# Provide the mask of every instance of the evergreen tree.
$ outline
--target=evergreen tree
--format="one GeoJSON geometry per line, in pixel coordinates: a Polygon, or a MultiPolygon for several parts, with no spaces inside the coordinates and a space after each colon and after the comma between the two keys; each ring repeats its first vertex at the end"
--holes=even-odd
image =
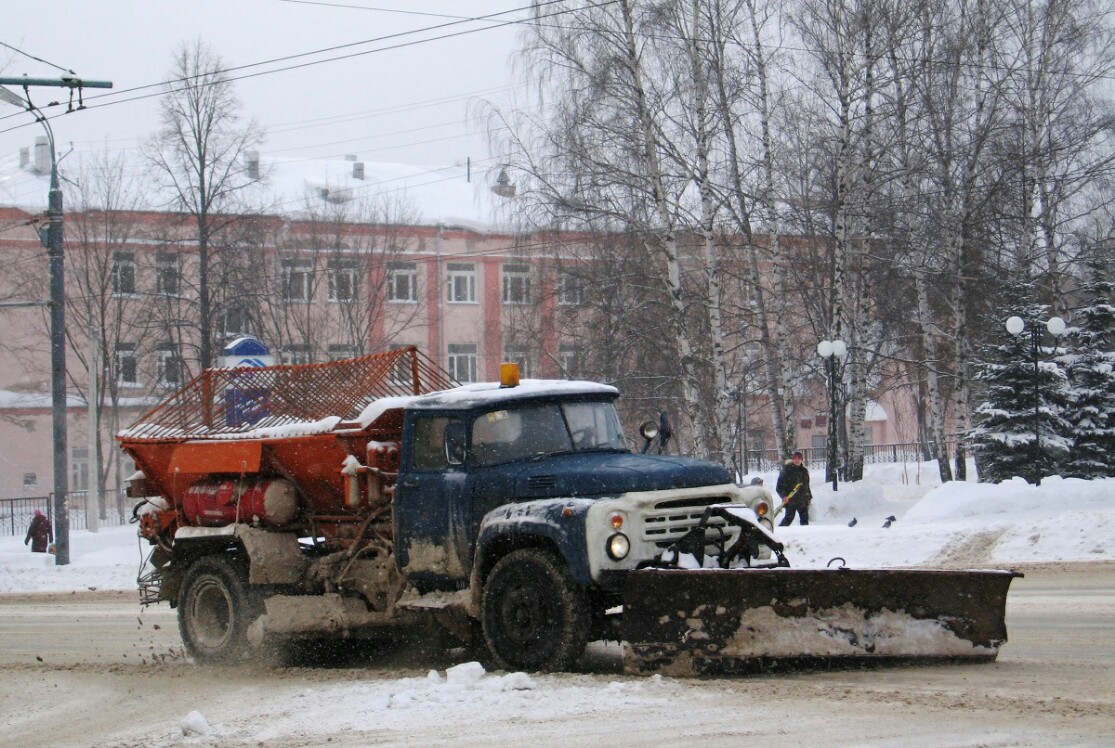
{"type": "Polygon", "coordinates": [[[977,372],[976,380],[981,386],[986,399],[976,410],[977,426],[969,433],[981,480],[996,483],[1019,475],[1036,484],[1043,476],[1061,473],[1072,448],[1071,427],[1061,414],[1066,404],[1067,387],[1065,374],[1053,359],[1057,349],[1041,345],[1042,339],[1048,337],[1045,322],[1050,316],[1047,305],[1030,304],[1020,310],[1017,315],[1025,322],[1021,334],[1013,335],[1003,330],[1000,344],[985,348],[985,362],[977,372]]]}
{"type": "Polygon", "coordinates": [[[1067,336],[1073,349],[1059,359],[1067,374],[1071,386],[1064,416],[1073,429],[1074,445],[1066,466],[1065,475],[1084,478],[1115,476],[1115,308],[1112,304],[1112,291],[1115,286],[1100,263],[1092,262],[1089,268],[1093,278],[1086,287],[1091,303],[1076,315],[1077,326],[1070,329],[1067,336]]]}

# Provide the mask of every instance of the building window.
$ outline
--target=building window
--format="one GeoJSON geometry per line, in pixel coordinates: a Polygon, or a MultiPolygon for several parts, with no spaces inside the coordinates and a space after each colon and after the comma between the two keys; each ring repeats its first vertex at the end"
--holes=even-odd
{"type": "MultiPolygon", "coordinates": [[[[395,363],[389,373],[389,380],[390,384],[396,387],[406,388],[409,393],[413,388],[414,375],[413,366],[413,360],[411,356],[406,355],[400,357],[395,363]]],[[[392,344],[388,350],[393,353],[403,349],[411,348],[405,344],[392,344]]]]}
{"type": "Polygon", "coordinates": [[[504,264],[503,269],[503,303],[508,304],[530,304],[530,269],[528,265],[518,264],[504,264]]]}
{"type": "Polygon", "coordinates": [[[418,273],[417,264],[412,262],[389,262],[387,268],[387,293],[388,301],[396,303],[416,303],[418,299],[418,273]]]}
{"type": "Polygon", "coordinates": [[[504,361],[517,364],[518,366],[521,378],[531,378],[533,375],[533,369],[530,356],[529,347],[525,345],[508,345],[505,350],[504,361]]]}
{"type": "Polygon", "coordinates": [[[329,346],[328,357],[328,361],[336,361],[354,358],[360,354],[355,346],[344,344],[334,344],[329,346]]]}
{"type": "Polygon", "coordinates": [[[136,266],[134,252],[116,251],[113,256],[112,277],[112,288],[114,294],[123,295],[134,295],[136,291],[136,266]]]}
{"type": "Polygon", "coordinates": [[[239,337],[239,336],[251,334],[251,328],[248,311],[240,307],[221,308],[217,316],[217,332],[219,337],[223,339],[239,337]]]}
{"type": "Polygon", "coordinates": [[[23,489],[32,489],[37,488],[37,474],[33,472],[23,473],[23,489]]]}
{"type": "Polygon", "coordinates": [[[184,363],[176,346],[170,343],[161,345],[157,351],[156,368],[156,378],[160,387],[180,387],[184,380],[184,363]]]}
{"type": "Polygon", "coordinates": [[[473,344],[449,344],[448,352],[447,368],[452,378],[463,383],[477,381],[477,347],[473,344]]]}
{"type": "Polygon", "coordinates": [[[329,284],[328,292],[330,302],[349,303],[356,301],[358,293],[358,281],[356,261],[351,259],[339,259],[330,261],[329,284]]]}
{"type": "Polygon", "coordinates": [[[584,300],[583,285],[583,279],[569,274],[561,274],[558,280],[558,302],[560,305],[573,306],[581,306],[584,300]]]}
{"type": "Polygon", "coordinates": [[[90,474],[89,451],[87,447],[72,447],[71,452],[70,466],[71,468],[70,483],[69,488],[75,491],[88,491],[90,483],[90,474]]]}
{"type": "Polygon", "coordinates": [[[180,266],[178,253],[170,252],[159,252],[156,257],[156,292],[163,295],[176,296],[180,293],[180,266]]]}
{"type": "Polygon", "coordinates": [[[121,343],[116,346],[115,353],[115,379],[118,384],[126,386],[133,386],[138,385],[138,370],[135,344],[121,343]]]}
{"type": "Polygon", "coordinates": [[[291,365],[306,364],[311,363],[311,358],[309,346],[305,345],[292,345],[286,347],[280,351],[280,359],[283,364],[291,365]]]}
{"type": "Polygon", "coordinates": [[[282,259],[281,263],[282,279],[282,291],[283,299],[290,302],[308,303],[312,300],[313,292],[313,265],[310,259],[282,259]]]}
{"type": "Polygon", "coordinates": [[[457,303],[476,303],[476,274],[475,265],[471,263],[451,263],[447,263],[447,301],[457,303]]]}
{"type": "Polygon", "coordinates": [[[575,378],[580,376],[580,371],[579,358],[576,349],[570,346],[560,346],[558,355],[561,372],[561,376],[565,378],[575,378]]]}

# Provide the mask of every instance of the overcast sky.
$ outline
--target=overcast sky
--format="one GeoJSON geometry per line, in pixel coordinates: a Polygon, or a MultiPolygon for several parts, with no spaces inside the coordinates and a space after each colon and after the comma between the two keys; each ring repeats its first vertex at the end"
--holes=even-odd
{"type": "MultiPolygon", "coordinates": [[[[513,62],[520,29],[512,21],[526,19],[529,11],[521,10],[484,21],[461,21],[528,6],[527,0],[104,0],[42,0],[5,3],[1,24],[0,75],[57,78],[72,70],[80,79],[113,81],[113,91],[86,90],[87,110],[59,117],[66,107],[49,107],[60,156],[71,142],[82,147],[105,145],[115,148],[136,146],[159,126],[158,85],[171,74],[173,52],[181,43],[201,38],[232,68],[267,63],[232,72],[235,88],[245,115],[255,118],[268,131],[264,154],[293,158],[336,158],[353,153],[363,160],[435,166],[471,160],[482,168],[490,157],[479,124],[470,118],[483,98],[509,107],[524,91],[516,86],[513,62]]],[[[0,103],[0,153],[6,156],[34,143],[42,128],[9,104],[0,103]]],[[[67,97],[64,89],[32,89],[33,100],[39,107],[67,97]]]]}

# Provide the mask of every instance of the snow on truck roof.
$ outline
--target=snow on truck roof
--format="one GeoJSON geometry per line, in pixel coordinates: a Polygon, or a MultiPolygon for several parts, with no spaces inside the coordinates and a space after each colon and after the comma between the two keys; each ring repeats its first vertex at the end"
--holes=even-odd
{"type": "Polygon", "coordinates": [[[497,382],[471,383],[455,388],[416,396],[380,398],[370,403],[353,422],[363,429],[373,423],[386,412],[397,409],[466,409],[526,399],[585,395],[594,396],[618,396],[618,390],[612,386],[588,381],[523,379],[516,387],[503,387],[497,382]]]}
{"type": "Polygon", "coordinates": [[[411,406],[423,408],[445,407],[458,408],[469,408],[522,399],[555,396],[561,397],[574,395],[618,395],[618,391],[615,387],[594,382],[570,380],[544,380],[524,379],[515,387],[504,387],[496,382],[475,383],[416,397],[411,406]]]}

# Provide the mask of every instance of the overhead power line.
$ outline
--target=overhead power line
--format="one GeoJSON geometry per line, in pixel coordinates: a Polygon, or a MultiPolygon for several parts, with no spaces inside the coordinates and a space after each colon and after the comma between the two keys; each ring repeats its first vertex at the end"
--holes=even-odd
{"type": "MultiPolygon", "coordinates": [[[[226,68],[205,73],[206,77],[215,73],[228,76],[225,82],[233,82],[410,47],[491,30],[521,23],[521,19],[501,21],[479,28],[466,29],[424,38],[302,62],[294,61],[441,30],[470,23],[494,21],[502,16],[525,11],[535,11],[534,20],[558,16],[574,12],[568,9],[546,14],[537,13],[538,9],[558,3],[564,0],[547,0],[547,1],[482,16],[467,18],[363,40],[226,68]],[[289,62],[294,64],[248,73],[257,68],[289,62]]],[[[109,94],[91,96],[86,101],[86,109],[102,108],[165,95],[184,89],[173,87],[181,84],[192,85],[201,75],[190,78],[183,78],[121,89],[109,94]],[[101,99],[113,99],[98,103],[101,99]]],[[[619,0],[603,0],[585,7],[589,8],[610,5],[619,0]]],[[[0,133],[26,126],[21,124],[0,133]]],[[[56,104],[51,104],[40,108],[47,109],[56,104]]]]}
{"type": "Polygon", "coordinates": [[[73,70],[57,65],[39,57],[30,54],[9,44],[0,41],[0,45],[28,58],[47,65],[61,71],[72,75],[76,75],[73,70]]]}

